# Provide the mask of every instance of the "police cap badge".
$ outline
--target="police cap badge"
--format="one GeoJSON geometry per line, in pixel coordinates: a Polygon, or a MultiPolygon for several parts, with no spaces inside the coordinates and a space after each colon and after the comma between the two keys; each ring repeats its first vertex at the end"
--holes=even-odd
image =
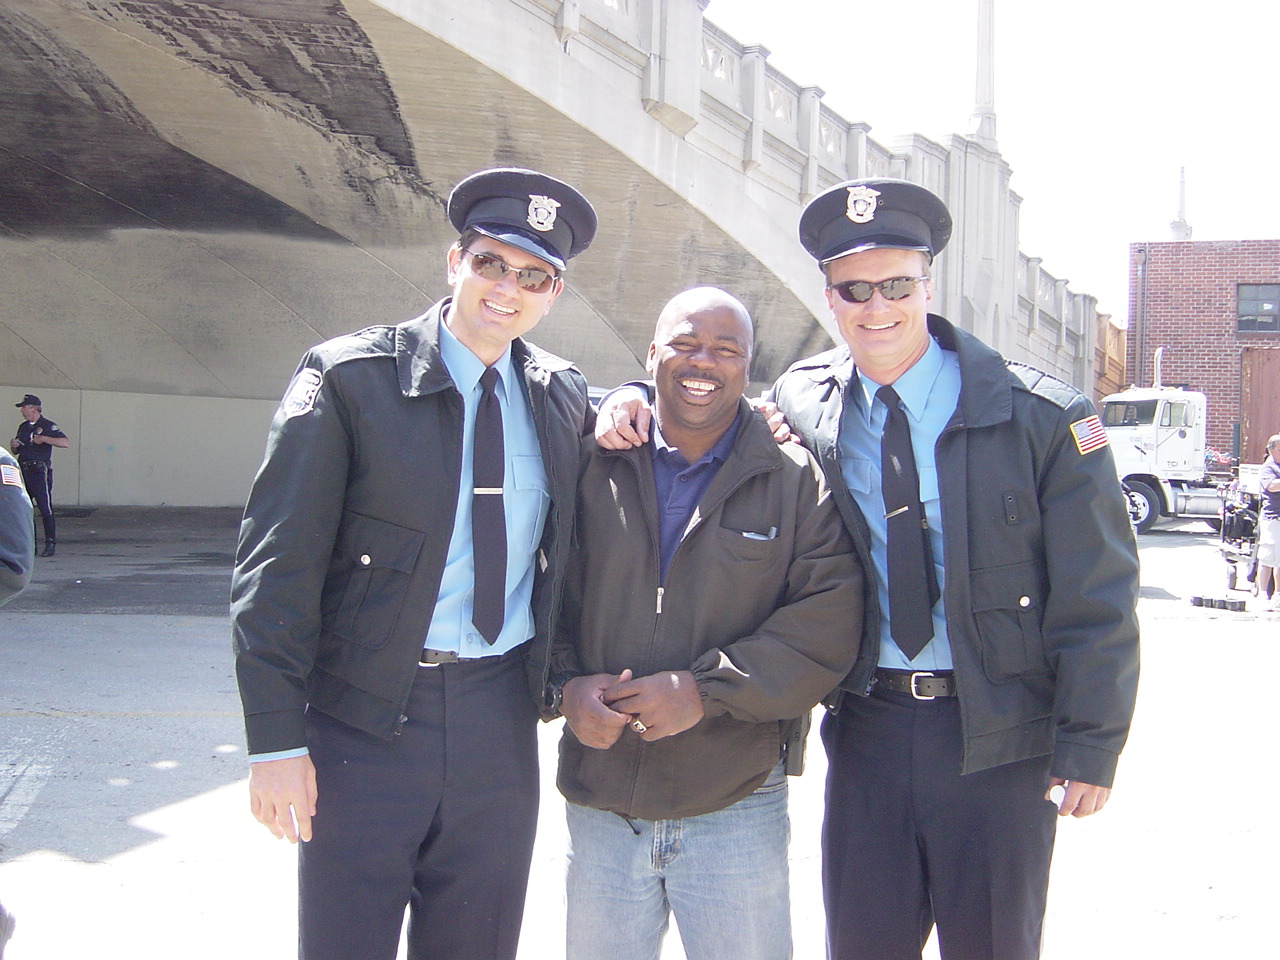
{"type": "Polygon", "coordinates": [[[849,254],[878,247],[921,250],[932,258],[944,248],[950,237],[953,222],[943,202],[928,190],[910,182],[896,179],[878,178],[846,181],[831,188],[811,201],[801,215],[799,227],[800,240],[805,249],[822,264],[849,254]]]}
{"type": "Polygon", "coordinates": [[[521,249],[563,270],[569,259],[585,250],[594,238],[597,222],[595,211],[585,197],[568,184],[538,172],[516,168],[496,168],[472,174],[455,187],[448,200],[448,217],[459,233],[471,229],[521,249]]]}

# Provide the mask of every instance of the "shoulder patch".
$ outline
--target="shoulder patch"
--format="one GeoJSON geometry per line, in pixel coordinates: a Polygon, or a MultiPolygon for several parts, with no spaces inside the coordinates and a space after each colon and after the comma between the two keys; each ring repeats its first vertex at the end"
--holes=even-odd
{"type": "Polygon", "coordinates": [[[20,470],[17,466],[5,463],[0,465],[0,482],[7,485],[12,485],[20,487],[24,486],[20,470]]]}
{"type": "Polygon", "coordinates": [[[288,389],[280,405],[287,419],[309,413],[314,407],[316,398],[324,378],[320,372],[310,368],[305,368],[298,372],[288,389]]]}
{"type": "Polygon", "coordinates": [[[1075,422],[1070,425],[1070,430],[1078,450],[1081,456],[1109,445],[1109,441],[1104,428],[1098,416],[1094,415],[1075,422]]]}

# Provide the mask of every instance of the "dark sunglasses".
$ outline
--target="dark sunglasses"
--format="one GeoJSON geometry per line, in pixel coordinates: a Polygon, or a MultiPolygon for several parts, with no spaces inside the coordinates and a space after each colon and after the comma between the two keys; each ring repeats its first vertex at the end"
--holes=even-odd
{"type": "Polygon", "coordinates": [[[471,270],[477,275],[490,282],[500,282],[508,272],[514,272],[517,284],[524,290],[532,293],[541,294],[547,292],[558,278],[539,268],[514,268],[495,255],[466,250],[462,251],[470,257],[471,270]]]}
{"type": "Polygon", "coordinates": [[[844,301],[852,303],[865,303],[870,300],[874,292],[878,289],[886,300],[893,301],[904,299],[915,293],[920,283],[928,277],[897,277],[878,282],[858,281],[850,281],[833,284],[829,284],[829,288],[835,290],[844,301]]]}

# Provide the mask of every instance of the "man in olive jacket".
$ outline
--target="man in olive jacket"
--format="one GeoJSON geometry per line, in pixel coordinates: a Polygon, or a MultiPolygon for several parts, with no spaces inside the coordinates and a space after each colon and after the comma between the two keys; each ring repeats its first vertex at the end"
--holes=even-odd
{"type": "Polygon", "coordinates": [[[742,397],[751,358],[752,327],[745,308],[723,291],[700,287],[673,298],[660,317],[646,364],[656,383],[656,427],[652,444],[624,451],[602,451],[588,438],[579,488],[578,541],[568,578],[563,638],[554,654],[566,720],[558,782],[569,803],[568,960],[656,957],[670,904],[690,959],[781,960],[791,956],[787,860],[786,771],[799,773],[808,713],[854,663],[861,626],[862,573],[815,460],[796,444],[779,445],[742,397]]]}
{"type": "Polygon", "coordinates": [[[396,326],[374,326],[320,345],[306,355],[273,421],[266,456],[246,506],[231,593],[236,666],[248,737],[252,811],[273,834],[304,841],[299,858],[299,954],[305,960],[394,960],[407,907],[411,960],[510,960],[515,956],[538,809],[536,725],[571,534],[579,439],[591,421],[585,381],[572,365],[523,341],[561,293],[566,262],[589,245],[597,222],[590,204],[573,187],[531,170],[488,170],[461,181],[450,196],[447,213],[461,235],[445,260],[452,294],[418,318],[396,326]],[[482,561],[482,551],[498,551],[495,563],[482,561]]]}

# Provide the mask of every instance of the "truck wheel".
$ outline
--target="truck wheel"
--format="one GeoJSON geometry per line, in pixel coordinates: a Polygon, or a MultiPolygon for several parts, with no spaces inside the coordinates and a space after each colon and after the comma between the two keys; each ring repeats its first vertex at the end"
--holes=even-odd
{"type": "Polygon", "coordinates": [[[1158,496],[1150,486],[1140,481],[1125,481],[1130,518],[1136,533],[1145,533],[1154,526],[1160,516],[1160,501],[1158,496]]]}

